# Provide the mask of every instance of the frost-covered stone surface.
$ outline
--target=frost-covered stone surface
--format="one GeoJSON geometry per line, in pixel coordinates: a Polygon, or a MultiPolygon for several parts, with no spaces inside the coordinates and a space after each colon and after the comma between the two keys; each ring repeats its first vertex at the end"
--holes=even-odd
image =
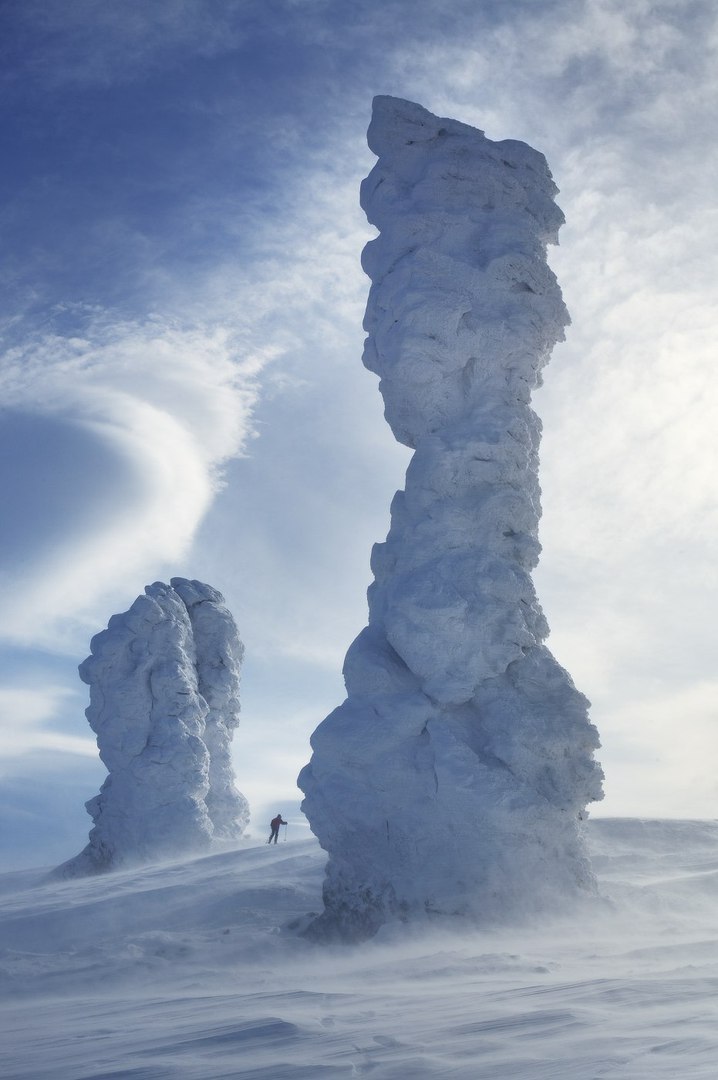
{"type": "Polygon", "coordinates": [[[233,617],[225,605],[223,596],[208,585],[179,578],[171,578],[171,585],[182,600],[188,612],[194,640],[198,692],[208,706],[202,738],[209,753],[209,786],[205,801],[216,839],[234,839],[243,832],[249,821],[248,803],[236,789],[230,751],[233,734],[239,723],[240,704],[239,693],[241,665],[244,651],[233,617]]]}
{"type": "Polygon", "coordinates": [[[173,577],[170,585],[154,582],[127,612],[111,617],[107,628],[91,640],[91,655],[79,666],[80,678],[90,686],[90,704],[85,714],[97,738],[100,756],[109,771],[100,793],[85,805],[94,822],[86,849],[57,870],[63,877],[95,872],[121,865],[208,848],[213,838],[238,839],[248,822],[248,803],[235,788],[229,746],[239,713],[239,677],[243,650],[234,621],[218,591],[200,582],[173,577]]]}
{"type": "Polygon", "coordinates": [[[403,490],[392,501],[390,535],[373,549],[368,626],[349,648],[344,669],[348,698],[314,732],[312,760],[299,777],[307,818],[329,857],[324,891],[325,911],[314,927],[317,932],[355,938],[370,935],[387,919],[436,913],[492,920],[531,912],[594,887],[578,820],[588,802],[601,798],[601,772],[593,758],[598,736],[587,715],[587,702],[542,642],[549,632],[530,577],[539,557],[538,420],[529,403],[554,344],[562,338],[568,316],[545,254],[564,218],[554,202],[556,189],[543,156],[522,142],[490,142],[482,132],[398,98],[377,97],[368,140],[379,161],[362,186],[361,205],[381,234],[364,248],[363,266],[373,281],[366,314],[365,365],[380,376],[387,420],[398,440],[415,449],[403,490]]]}

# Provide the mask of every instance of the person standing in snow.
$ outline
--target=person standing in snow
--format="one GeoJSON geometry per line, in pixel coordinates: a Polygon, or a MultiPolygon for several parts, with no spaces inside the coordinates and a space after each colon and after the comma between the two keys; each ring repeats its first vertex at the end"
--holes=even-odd
{"type": "Polygon", "coordinates": [[[289,824],[282,819],[281,813],[278,814],[270,823],[271,831],[270,836],[267,842],[270,845],[273,839],[276,845],[278,838],[279,826],[289,824]]]}

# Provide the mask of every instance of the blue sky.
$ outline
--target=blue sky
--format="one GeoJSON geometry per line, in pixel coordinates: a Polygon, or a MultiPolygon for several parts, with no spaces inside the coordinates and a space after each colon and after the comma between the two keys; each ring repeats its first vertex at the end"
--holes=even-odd
{"type": "Polygon", "coordinates": [[[245,640],[244,714],[235,749],[238,778],[261,823],[268,810],[296,808],[295,775],[307,759],[310,731],[342,699],[341,664],[347,646],[364,624],[369,548],[386,534],[390,496],[402,483],[408,453],[390,437],[374,377],[361,367],[361,322],[368,285],[358,259],[372,232],[358,207],[358,186],[374,161],[364,142],[374,93],[396,94],[484,129],[491,139],[521,138],[547,154],[567,220],[552,259],[574,322],[534,403],[542,418],[543,556],[536,583],[552,629],[551,647],[593,703],[608,781],[602,813],[715,817],[718,788],[711,766],[718,744],[714,611],[718,599],[715,332],[718,22],[710,0],[506,0],[502,3],[297,0],[128,0],[117,6],[94,0],[9,0],[0,14],[3,168],[0,178],[0,408],[0,543],[0,812],[7,864],[59,861],[84,845],[89,820],[82,807],[105,776],[83,713],[87,692],[75,673],[93,635],[152,581],[178,575],[201,578],[224,592],[245,640]]]}

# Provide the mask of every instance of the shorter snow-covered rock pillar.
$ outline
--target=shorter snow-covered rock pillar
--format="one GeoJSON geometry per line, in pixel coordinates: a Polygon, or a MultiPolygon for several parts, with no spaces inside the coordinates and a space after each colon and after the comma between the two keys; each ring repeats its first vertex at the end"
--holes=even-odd
{"type": "Polygon", "coordinates": [[[147,587],[126,613],[112,616],[106,629],[92,639],[90,656],[79,666],[80,678],[90,686],[90,704],[85,714],[97,737],[99,752],[109,774],[99,794],[85,805],[94,822],[86,849],[56,871],[63,877],[98,872],[120,865],[206,850],[213,839],[238,839],[249,821],[247,800],[235,789],[229,743],[238,721],[240,668],[243,650],[234,621],[219,593],[203,583],[174,577],[170,586],[159,582],[147,587]]]}
{"type": "Polygon", "coordinates": [[[538,560],[540,422],[529,401],[568,318],[558,285],[546,261],[546,244],[555,242],[563,216],[554,201],[555,187],[543,156],[522,142],[491,142],[482,132],[397,98],[377,97],[368,141],[379,161],[362,186],[362,207],[381,234],[364,249],[363,266],[373,282],[366,311],[364,364],[379,376],[387,420],[398,440],[414,450],[404,489],[393,498],[388,539],[373,549],[368,626],[350,647],[343,667],[348,699],[314,731],[312,759],[298,777],[310,826],[329,855],[324,890],[325,909],[311,932],[348,939],[368,937],[389,919],[465,916],[485,922],[550,909],[594,888],[578,822],[588,802],[601,798],[601,772],[593,758],[598,736],[587,715],[587,702],[542,642],[549,632],[530,575],[538,560]]]}

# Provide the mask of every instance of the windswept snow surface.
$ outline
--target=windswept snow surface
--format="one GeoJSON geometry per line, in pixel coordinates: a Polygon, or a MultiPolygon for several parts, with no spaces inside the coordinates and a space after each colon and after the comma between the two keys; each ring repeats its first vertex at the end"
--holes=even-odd
{"type": "Polygon", "coordinates": [[[589,842],[604,901],[587,899],[571,919],[493,931],[471,929],[465,922],[434,932],[393,924],[359,947],[312,944],[295,933],[320,906],[324,856],[314,839],[255,847],[97,877],[58,881],[28,870],[0,876],[0,1074],[4,1080],[347,1080],[363,1075],[382,1080],[715,1080],[718,1068],[718,822],[601,820],[588,823],[589,842]]]}
{"type": "Polygon", "coordinates": [[[204,583],[173,577],[169,586],[159,581],[149,585],[126,612],[112,616],[106,629],[91,639],[91,655],[80,665],[80,678],[90,686],[90,703],[85,715],[97,737],[100,756],[109,773],[99,794],[85,804],[94,822],[87,848],[56,870],[60,877],[98,872],[126,864],[208,849],[213,840],[239,839],[249,820],[248,803],[235,787],[229,745],[239,718],[239,680],[243,648],[233,619],[220,593],[204,583]]]}
{"type": "Polygon", "coordinates": [[[323,913],[314,931],[349,938],[369,937],[388,918],[466,915],[486,923],[593,889],[579,822],[587,803],[602,797],[600,769],[592,757],[599,738],[587,715],[588,703],[542,642],[549,632],[530,577],[539,555],[538,419],[529,402],[568,319],[558,284],[546,261],[546,245],[555,242],[563,216],[553,200],[557,190],[543,156],[522,142],[491,142],[482,132],[397,98],[378,97],[375,102],[368,143],[379,159],[362,186],[361,205],[381,234],[364,248],[363,265],[373,282],[367,307],[364,364],[379,375],[386,417],[397,439],[415,449],[402,490],[393,498],[390,535],[373,549],[368,626],[349,648],[344,668],[348,699],[321,724],[312,737],[313,757],[298,779],[311,828],[329,855],[323,913]]]}

